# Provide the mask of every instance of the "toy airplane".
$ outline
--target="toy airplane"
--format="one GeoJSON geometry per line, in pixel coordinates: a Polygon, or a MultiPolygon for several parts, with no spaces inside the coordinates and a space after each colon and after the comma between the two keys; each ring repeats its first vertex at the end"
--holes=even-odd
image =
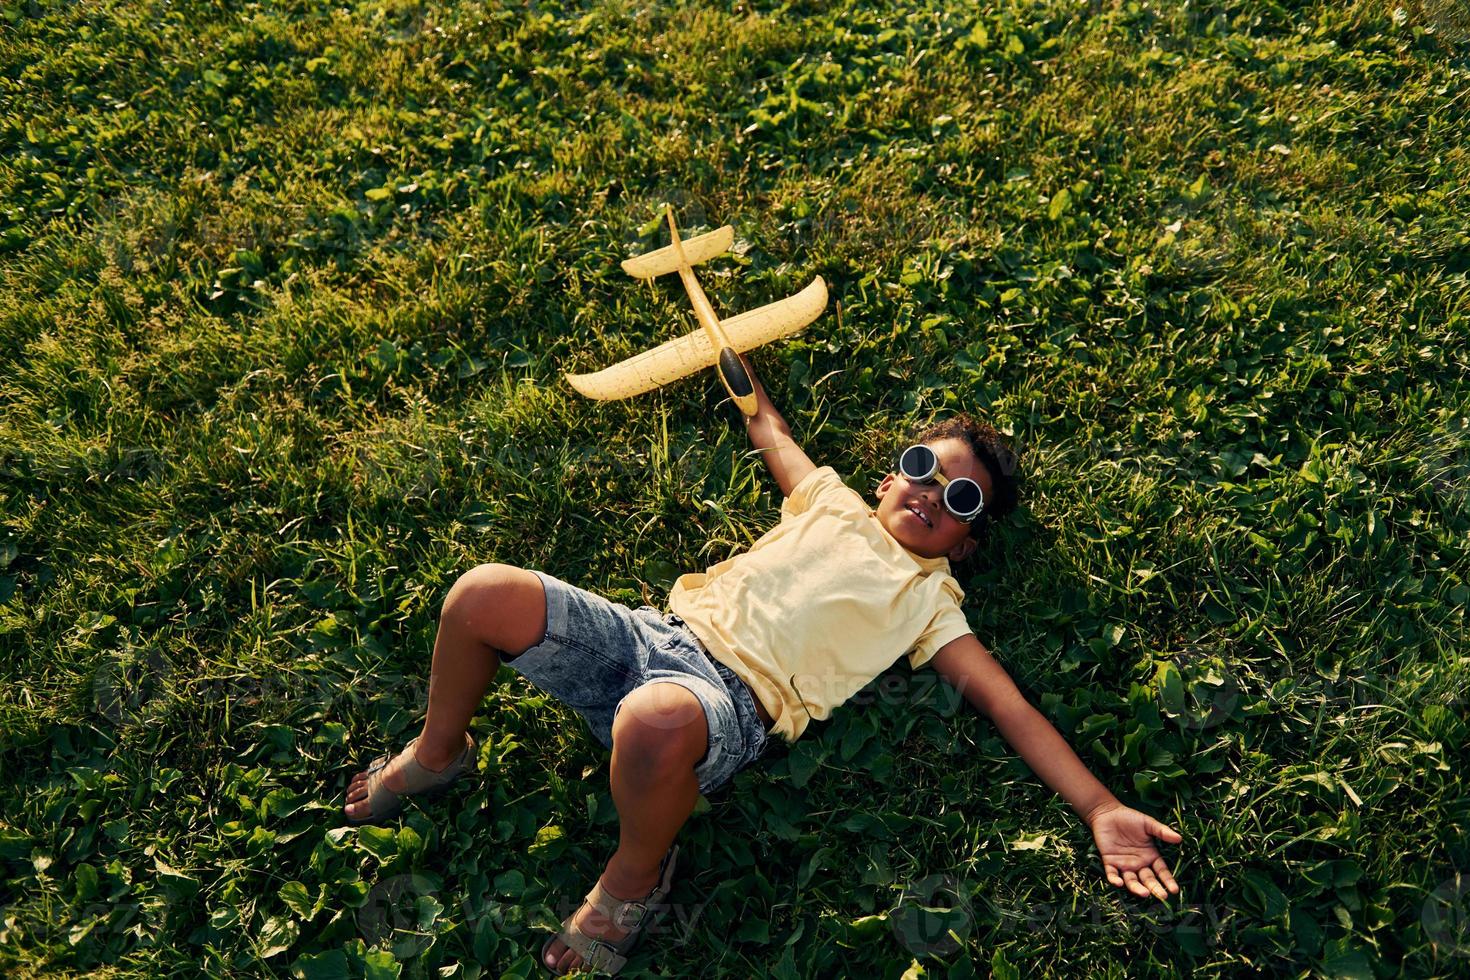
{"type": "Polygon", "coordinates": [[[747,417],[756,414],[754,387],[738,354],[805,328],[823,312],[827,297],[826,285],[820,275],[798,294],[724,320],[718,319],[691,267],[726,252],[733,241],[733,228],[728,225],[685,242],[680,239],[670,207],[666,213],[673,244],[621,262],[622,269],[634,278],[647,279],[678,271],[701,328],[592,374],[567,375],[568,382],[582,395],[598,400],[621,399],[646,392],[713,365],[730,396],[747,417]]]}

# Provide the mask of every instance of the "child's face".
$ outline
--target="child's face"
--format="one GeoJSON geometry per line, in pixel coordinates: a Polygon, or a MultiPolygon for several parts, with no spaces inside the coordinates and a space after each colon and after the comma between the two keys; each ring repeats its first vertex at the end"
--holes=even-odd
{"type": "MultiPolygon", "coordinates": [[[[926,558],[946,557],[951,561],[961,561],[973,551],[976,543],[969,535],[970,525],[959,521],[942,504],[943,487],[937,483],[930,485],[912,483],[901,475],[889,473],[875,490],[879,503],[875,513],[885,530],[908,551],[926,558]]],[[[978,483],[987,500],[991,499],[993,484],[986,468],[972,453],[967,443],[956,437],[926,443],[937,455],[941,471],[950,480],[966,476],[978,483]]]]}

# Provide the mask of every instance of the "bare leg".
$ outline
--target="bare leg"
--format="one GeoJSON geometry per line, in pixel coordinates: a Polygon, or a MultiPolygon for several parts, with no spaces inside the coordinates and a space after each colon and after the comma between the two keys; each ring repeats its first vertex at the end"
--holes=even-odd
{"type": "MultiPolygon", "coordinates": [[[[472,569],[457,580],[444,601],[433,654],[427,716],[414,752],[418,762],[430,770],[442,771],[463,751],[468,724],[504,657],[508,659],[541,641],[546,631],[545,594],[540,578],[528,570],[488,563],[472,569]]],[[[366,818],[366,776],[359,772],[348,788],[346,814],[353,819],[366,818]]],[[[383,773],[384,786],[398,793],[403,787],[396,758],[383,773]]]]}
{"type": "MultiPolygon", "coordinates": [[[[698,787],[694,769],[706,753],[709,731],[701,703],[688,689],[674,683],[656,682],[637,688],[626,697],[614,723],[610,786],[620,817],[620,843],[601,876],[602,887],[619,899],[642,899],[657,884],[659,864],[698,800],[698,787]]],[[[616,940],[626,934],[584,903],[572,920],[588,935],[616,940]]],[[[559,971],[569,970],[583,958],[556,940],[547,951],[547,965],[559,971]]]]}

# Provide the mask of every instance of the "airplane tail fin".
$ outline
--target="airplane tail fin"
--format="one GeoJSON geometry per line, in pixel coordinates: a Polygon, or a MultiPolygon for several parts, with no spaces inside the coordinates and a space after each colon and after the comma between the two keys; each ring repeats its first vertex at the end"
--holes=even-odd
{"type": "MultiPolygon", "coordinates": [[[[621,266],[626,273],[636,278],[649,279],[677,271],[680,265],[679,255],[675,246],[671,245],[622,261],[621,266]]],[[[690,266],[699,264],[728,251],[733,241],[733,226],[725,225],[711,232],[681,241],[684,254],[690,266]]]]}

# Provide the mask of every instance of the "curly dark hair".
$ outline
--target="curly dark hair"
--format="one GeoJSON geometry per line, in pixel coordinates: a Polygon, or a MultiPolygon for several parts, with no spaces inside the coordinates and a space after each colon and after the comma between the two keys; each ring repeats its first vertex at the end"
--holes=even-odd
{"type": "Polygon", "coordinates": [[[992,483],[992,491],[979,518],[971,524],[970,533],[974,539],[983,540],[986,532],[993,523],[1013,512],[1018,507],[1020,487],[1019,452],[991,425],[979,422],[962,411],[917,433],[915,439],[919,442],[929,442],[949,438],[960,439],[967,444],[976,458],[988,470],[992,483]]]}

